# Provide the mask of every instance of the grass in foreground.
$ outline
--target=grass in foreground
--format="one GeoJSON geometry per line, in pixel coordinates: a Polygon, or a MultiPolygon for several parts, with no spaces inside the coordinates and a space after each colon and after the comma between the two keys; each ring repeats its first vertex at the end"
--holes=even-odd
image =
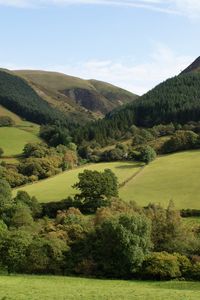
{"type": "Polygon", "coordinates": [[[86,169],[91,170],[103,171],[105,169],[111,169],[115,173],[119,180],[120,184],[133,175],[141,168],[141,164],[136,163],[124,162],[114,162],[112,163],[105,163],[93,164],[85,166],[62,173],[54,177],[44,180],[38,182],[34,184],[28,185],[14,190],[13,193],[15,196],[18,190],[22,190],[26,191],[31,195],[37,197],[40,202],[58,201],[67,197],[68,196],[73,196],[78,192],[71,187],[78,181],[78,174],[82,172],[86,169]]]}
{"type": "Polygon", "coordinates": [[[18,128],[12,127],[0,127],[0,146],[4,151],[4,156],[12,156],[19,155],[21,154],[26,143],[31,142],[40,142],[41,140],[34,133],[23,130],[18,128]]]}
{"type": "Polygon", "coordinates": [[[135,200],[138,204],[142,206],[146,205],[150,202],[159,203],[166,207],[171,199],[172,199],[178,209],[188,208],[199,209],[200,207],[199,179],[200,175],[200,151],[188,151],[164,156],[157,159],[149,165],[144,168],[142,172],[127,184],[127,185],[120,189],[120,195],[123,200],[135,200]]]}
{"type": "Polygon", "coordinates": [[[40,299],[45,300],[98,300],[160,300],[198,300],[200,292],[200,282],[180,282],[176,281],[166,282],[151,282],[133,281],[111,280],[105,280],[87,279],[68,277],[44,276],[0,276],[0,299],[11,300],[36,300],[40,299]]]}

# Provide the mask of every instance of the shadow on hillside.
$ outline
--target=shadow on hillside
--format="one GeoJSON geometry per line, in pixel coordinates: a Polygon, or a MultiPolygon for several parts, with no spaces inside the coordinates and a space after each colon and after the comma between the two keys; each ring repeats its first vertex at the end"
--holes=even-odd
{"type": "Polygon", "coordinates": [[[116,169],[131,169],[138,168],[143,166],[143,164],[141,163],[134,164],[134,165],[130,163],[129,165],[125,165],[117,166],[116,169]]]}

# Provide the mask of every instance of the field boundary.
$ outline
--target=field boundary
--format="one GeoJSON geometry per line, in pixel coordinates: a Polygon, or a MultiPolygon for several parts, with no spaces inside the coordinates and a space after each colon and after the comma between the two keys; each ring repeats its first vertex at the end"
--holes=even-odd
{"type": "Polygon", "coordinates": [[[144,166],[143,166],[135,173],[130,177],[126,179],[126,180],[121,183],[120,183],[118,187],[119,187],[119,189],[123,187],[132,180],[136,177],[143,171],[146,166],[145,164],[144,166]]]}

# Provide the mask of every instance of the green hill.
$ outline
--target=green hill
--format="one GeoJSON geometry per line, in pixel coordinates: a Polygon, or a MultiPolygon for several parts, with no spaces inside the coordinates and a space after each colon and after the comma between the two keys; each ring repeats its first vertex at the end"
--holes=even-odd
{"type": "Polygon", "coordinates": [[[85,80],[75,77],[55,72],[36,71],[28,70],[19,70],[14,72],[28,81],[37,92],[41,96],[59,109],[63,111],[73,119],[84,120],[93,120],[104,115],[115,108],[129,102],[133,101],[137,96],[129,92],[114,86],[110,84],[94,80],[85,80]]]}
{"type": "Polygon", "coordinates": [[[65,172],[56,176],[40,182],[22,187],[14,190],[14,196],[18,190],[24,190],[38,198],[40,202],[58,201],[76,193],[72,186],[77,180],[79,173],[86,169],[102,171],[107,168],[109,168],[118,176],[120,185],[121,184],[126,181],[128,182],[120,188],[120,196],[123,200],[128,201],[133,200],[142,206],[148,205],[150,202],[159,203],[166,207],[171,199],[174,201],[175,205],[178,209],[185,209],[189,208],[194,209],[200,209],[199,183],[198,179],[200,175],[200,151],[188,151],[160,157],[150,164],[143,168],[141,164],[121,162],[111,163],[103,163],[91,165],[65,172]]]}
{"type": "Polygon", "coordinates": [[[40,97],[28,83],[24,80],[17,76],[13,75],[8,72],[0,71],[0,105],[5,107],[10,111],[27,120],[40,124],[51,123],[57,121],[64,123],[66,123],[65,116],[59,111],[54,108],[48,103],[40,97]]]}
{"type": "Polygon", "coordinates": [[[156,87],[141,97],[131,103],[118,108],[109,113],[103,120],[101,120],[78,131],[76,137],[78,142],[85,140],[95,140],[100,143],[103,141],[107,141],[109,138],[122,137],[130,127],[134,124],[141,127],[152,127],[158,124],[167,124],[171,122],[181,124],[185,124],[191,121],[200,121],[200,72],[187,72],[175,77],[167,80],[156,87]]]}
{"type": "Polygon", "coordinates": [[[0,127],[0,148],[2,148],[4,152],[4,157],[9,157],[18,155],[22,154],[23,149],[25,145],[26,144],[30,142],[39,142],[41,141],[38,136],[33,133],[26,130],[14,127],[0,127]]]}

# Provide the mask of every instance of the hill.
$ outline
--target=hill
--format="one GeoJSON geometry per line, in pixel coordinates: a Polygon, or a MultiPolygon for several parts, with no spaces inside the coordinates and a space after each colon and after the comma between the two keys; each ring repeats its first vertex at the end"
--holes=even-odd
{"type": "Polygon", "coordinates": [[[13,194],[16,195],[17,191],[21,190],[25,190],[31,195],[36,196],[40,202],[59,201],[69,196],[75,195],[78,192],[71,187],[78,181],[78,174],[84,171],[85,169],[102,171],[108,168],[112,170],[117,176],[119,180],[119,183],[122,183],[134,174],[140,169],[140,164],[136,163],[127,163],[115,162],[113,163],[105,163],[93,164],[85,166],[79,168],[64,172],[58,175],[48,179],[39,181],[39,182],[18,188],[13,190],[13,194]]]}
{"type": "Polygon", "coordinates": [[[30,85],[24,80],[19,77],[12,74],[6,71],[0,71],[0,105],[6,108],[10,111],[23,118],[29,121],[34,122],[40,124],[54,123],[58,120],[64,124],[66,123],[66,119],[64,115],[60,111],[55,109],[51,105],[38,95],[30,85]]]}
{"type": "Polygon", "coordinates": [[[38,198],[42,202],[58,201],[67,197],[68,196],[72,196],[77,192],[71,187],[77,180],[79,173],[86,169],[101,171],[109,167],[116,175],[119,179],[119,182],[121,186],[119,192],[121,199],[128,201],[133,200],[142,206],[148,205],[150,202],[159,203],[166,208],[170,200],[174,200],[175,206],[179,209],[185,209],[189,208],[194,209],[200,209],[200,197],[198,192],[199,188],[199,184],[198,179],[200,175],[200,151],[188,151],[170,155],[166,155],[158,158],[153,162],[143,168],[143,164],[135,163],[121,162],[93,164],[88,166],[84,166],[80,168],[65,172],[56,176],[40,182],[22,187],[14,190],[14,196],[18,190],[24,190],[38,198]]]}
{"type": "Polygon", "coordinates": [[[80,143],[84,140],[95,140],[101,144],[106,144],[109,138],[121,138],[129,129],[134,124],[141,127],[152,127],[159,124],[167,124],[171,122],[181,124],[185,124],[191,121],[200,121],[200,72],[190,72],[188,73],[184,73],[167,80],[160,84],[150,91],[130,104],[125,105],[108,113],[104,119],[88,126],[77,131],[76,136],[76,140],[80,143]]]}
{"type": "Polygon", "coordinates": [[[16,75],[20,76],[29,82],[29,83],[38,94],[51,104],[62,111],[72,119],[80,122],[85,121],[93,120],[103,116],[110,111],[117,107],[134,100],[137,96],[127,91],[107,83],[94,80],[85,80],[75,77],[55,72],[38,71],[28,70],[15,71],[16,75]]]}
{"type": "Polygon", "coordinates": [[[4,152],[4,156],[6,157],[10,157],[22,154],[23,149],[25,145],[26,144],[30,142],[39,142],[41,141],[38,136],[33,133],[19,128],[13,127],[0,127],[0,148],[2,148],[4,152]]]}
{"type": "Polygon", "coordinates": [[[200,55],[195,61],[184,70],[183,70],[181,74],[183,74],[191,72],[200,72],[200,55]]]}

